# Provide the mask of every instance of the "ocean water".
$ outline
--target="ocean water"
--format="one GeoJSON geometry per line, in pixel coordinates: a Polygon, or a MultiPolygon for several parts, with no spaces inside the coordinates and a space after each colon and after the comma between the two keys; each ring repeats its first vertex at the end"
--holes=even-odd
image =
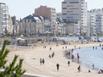
{"type": "Polygon", "coordinates": [[[95,69],[99,70],[97,69],[103,69],[103,52],[102,47],[97,47],[97,50],[95,47],[93,50],[93,47],[90,47],[88,48],[75,49],[73,54],[76,56],[77,52],[79,54],[80,58],[80,62],[82,65],[86,65],[87,67],[92,68],[93,63],[95,68],[95,69]]]}

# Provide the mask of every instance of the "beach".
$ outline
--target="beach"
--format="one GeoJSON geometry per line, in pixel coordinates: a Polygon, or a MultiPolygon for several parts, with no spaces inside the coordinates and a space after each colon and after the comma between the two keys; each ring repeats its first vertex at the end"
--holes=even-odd
{"type": "Polygon", "coordinates": [[[14,55],[19,55],[19,59],[20,58],[24,59],[23,67],[26,71],[26,73],[39,75],[44,77],[93,77],[91,76],[96,77],[102,77],[102,74],[98,74],[97,71],[93,70],[92,69],[90,73],[87,71],[90,69],[85,66],[81,65],[71,61],[70,59],[66,59],[64,56],[64,51],[69,49],[73,49],[75,46],[76,48],[83,47],[89,47],[98,46],[103,43],[98,43],[94,42],[96,43],[80,44],[76,44],[68,45],[70,44],[65,45],[57,44],[59,45],[53,44],[49,45],[47,44],[43,44],[39,45],[41,44],[34,46],[35,45],[31,46],[23,46],[25,47],[12,46],[8,47],[10,50],[10,52],[7,58],[8,61],[11,62],[11,58],[12,60],[14,55]],[[40,64],[40,58],[42,58],[46,61],[45,62],[44,64],[40,64]],[[55,54],[56,55],[52,58],[51,58],[48,56],[54,52],[55,54]],[[79,73],[77,69],[79,65],[81,66],[81,70],[79,73]],[[57,71],[56,64],[59,64],[59,71],[57,71]],[[70,65],[68,66],[67,62],[70,61],[70,65]],[[46,46],[46,48],[43,47],[46,46]],[[68,48],[65,48],[66,47],[68,48]]]}

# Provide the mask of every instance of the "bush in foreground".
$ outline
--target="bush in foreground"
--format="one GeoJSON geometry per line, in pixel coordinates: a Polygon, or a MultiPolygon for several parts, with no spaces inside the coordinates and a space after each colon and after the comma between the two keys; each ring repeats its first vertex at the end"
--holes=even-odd
{"type": "Polygon", "coordinates": [[[18,57],[16,54],[12,61],[9,65],[6,65],[7,61],[6,58],[9,52],[8,48],[7,50],[6,47],[6,46],[8,42],[6,41],[4,41],[2,48],[0,51],[0,77],[21,77],[25,72],[26,71],[22,69],[23,59],[20,59],[18,63],[17,61],[18,57]]]}

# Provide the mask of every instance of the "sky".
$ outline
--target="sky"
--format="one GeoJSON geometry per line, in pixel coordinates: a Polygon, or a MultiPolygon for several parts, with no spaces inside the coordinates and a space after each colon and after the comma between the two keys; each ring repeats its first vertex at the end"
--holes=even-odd
{"type": "MultiPolygon", "coordinates": [[[[11,16],[15,16],[14,15],[18,18],[22,18],[30,14],[34,13],[34,9],[40,6],[41,5],[45,5],[49,7],[52,7],[56,9],[56,12],[61,12],[61,2],[64,0],[0,0],[0,2],[6,3],[9,8],[9,12],[11,16]]],[[[103,8],[103,0],[86,0],[88,7],[88,9],[101,8],[103,8]]]]}

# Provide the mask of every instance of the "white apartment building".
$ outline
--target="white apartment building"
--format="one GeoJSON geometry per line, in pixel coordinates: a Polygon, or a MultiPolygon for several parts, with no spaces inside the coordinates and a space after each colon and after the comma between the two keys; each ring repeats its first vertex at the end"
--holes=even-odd
{"type": "MultiPolygon", "coordinates": [[[[86,4],[85,0],[64,0],[62,3],[62,15],[64,22],[68,23],[69,24],[73,24],[71,25],[75,24],[73,25],[77,24],[76,25],[75,27],[70,26],[73,28],[77,28],[76,32],[77,31],[79,31],[75,33],[86,33],[87,31],[87,2],[86,4]]],[[[76,30],[74,29],[73,29],[74,31],[76,30]]]]}
{"type": "Polygon", "coordinates": [[[6,4],[4,3],[0,3],[0,35],[5,34],[6,29],[8,25],[8,19],[9,21],[8,17],[9,18],[8,12],[8,8],[6,4]]]}
{"type": "Polygon", "coordinates": [[[52,8],[50,9],[51,11],[51,20],[52,22],[56,22],[56,9],[52,8]]]}
{"type": "Polygon", "coordinates": [[[88,25],[90,28],[90,35],[103,34],[103,9],[93,9],[89,11],[88,12],[88,25]]]}

